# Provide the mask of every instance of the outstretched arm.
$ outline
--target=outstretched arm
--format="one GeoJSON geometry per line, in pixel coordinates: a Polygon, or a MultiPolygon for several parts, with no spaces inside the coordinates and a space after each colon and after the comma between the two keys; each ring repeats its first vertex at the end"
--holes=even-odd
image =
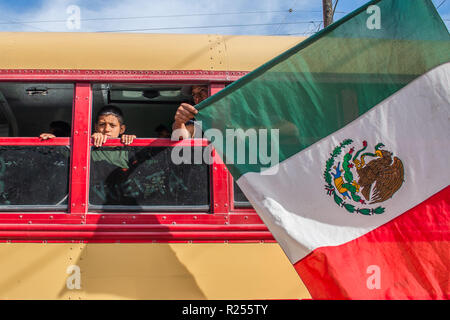
{"type": "Polygon", "coordinates": [[[186,103],[182,103],[177,110],[174,119],[175,121],[172,126],[173,131],[172,134],[172,140],[176,140],[185,139],[191,138],[194,134],[194,125],[186,125],[186,122],[194,118],[198,111],[195,107],[191,105],[186,103]]]}

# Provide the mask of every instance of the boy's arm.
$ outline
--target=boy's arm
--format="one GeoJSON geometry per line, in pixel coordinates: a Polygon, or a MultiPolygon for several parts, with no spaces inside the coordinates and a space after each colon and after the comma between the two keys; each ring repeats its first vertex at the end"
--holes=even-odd
{"type": "Polygon", "coordinates": [[[195,128],[193,124],[178,124],[178,126],[175,122],[172,127],[172,135],[171,139],[173,140],[177,140],[188,139],[194,136],[195,128]]]}

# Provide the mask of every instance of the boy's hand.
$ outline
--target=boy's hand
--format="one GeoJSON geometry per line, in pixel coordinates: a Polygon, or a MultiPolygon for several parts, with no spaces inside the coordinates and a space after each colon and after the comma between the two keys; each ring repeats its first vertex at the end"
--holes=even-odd
{"type": "Polygon", "coordinates": [[[39,136],[41,140],[45,140],[55,138],[56,136],[50,133],[43,133],[39,136]]]}
{"type": "Polygon", "coordinates": [[[108,137],[107,136],[97,132],[97,133],[92,134],[93,142],[94,146],[96,147],[100,147],[102,144],[106,142],[108,137]]]}
{"type": "Polygon", "coordinates": [[[121,138],[121,142],[126,145],[127,145],[131,144],[136,137],[136,135],[122,135],[121,138]]]}
{"type": "Polygon", "coordinates": [[[194,118],[198,111],[196,108],[191,105],[187,103],[182,103],[178,108],[175,115],[174,120],[175,118],[175,127],[178,128],[182,127],[186,122],[194,118]]]}

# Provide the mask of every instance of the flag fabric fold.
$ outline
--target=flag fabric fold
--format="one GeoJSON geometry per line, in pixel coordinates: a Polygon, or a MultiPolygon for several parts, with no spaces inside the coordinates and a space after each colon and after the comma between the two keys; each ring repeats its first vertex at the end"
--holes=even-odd
{"type": "Polygon", "coordinates": [[[201,122],[206,137],[210,139],[240,187],[285,252],[314,299],[445,299],[450,297],[450,280],[448,267],[450,260],[450,199],[449,192],[450,170],[448,166],[450,154],[450,36],[431,1],[423,0],[404,1],[380,0],[371,2],[257,69],[197,106],[200,111],[196,119],[201,122]]]}

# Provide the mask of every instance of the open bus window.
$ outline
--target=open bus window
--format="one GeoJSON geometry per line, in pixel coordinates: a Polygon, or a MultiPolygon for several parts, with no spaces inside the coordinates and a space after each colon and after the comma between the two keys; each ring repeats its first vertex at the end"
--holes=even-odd
{"type": "Polygon", "coordinates": [[[1,82],[0,87],[0,137],[4,138],[0,147],[0,211],[58,211],[67,209],[68,200],[70,157],[70,146],[58,145],[31,145],[29,139],[16,139],[14,145],[9,145],[10,137],[28,137],[37,138],[43,133],[55,132],[57,136],[70,136],[74,85],[61,83],[1,82]]]}
{"type": "Polygon", "coordinates": [[[33,210],[59,210],[67,208],[69,169],[70,164],[69,157],[70,151],[67,146],[0,146],[0,211],[33,210]]]}
{"type": "Polygon", "coordinates": [[[121,109],[124,115],[124,123],[126,126],[125,134],[135,135],[139,138],[153,138],[164,137],[169,139],[176,110],[182,102],[193,103],[190,84],[151,84],[147,83],[143,84],[115,83],[109,84],[93,84],[93,125],[95,126],[95,118],[98,112],[106,105],[113,105],[121,109]],[[164,128],[170,131],[166,134],[164,128]]]}
{"type": "Polygon", "coordinates": [[[69,128],[62,131],[58,130],[58,136],[70,136],[70,127],[72,115],[73,94],[74,88],[74,84],[54,83],[24,83],[6,82],[0,84],[0,137],[38,137],[42,133],[48,133],[53,130],[51,123],[56,122],[56,127],[69,128]],[[65,123],[65,126],[61,126],[60,123],[65,123]]]}
{"type": "MultiPolygon", "coordinates": [[[[90,185],[89,196],[90,209],[113,211],[117,210],[144,211],[166,210],[187,211],[209,211],[209,166],[205,164],[174,164],[171,159],[172,147],[102,147],[91,149],[90,185]]],[[[195,152],[191,152],[192,158],[195,152]]]]}

